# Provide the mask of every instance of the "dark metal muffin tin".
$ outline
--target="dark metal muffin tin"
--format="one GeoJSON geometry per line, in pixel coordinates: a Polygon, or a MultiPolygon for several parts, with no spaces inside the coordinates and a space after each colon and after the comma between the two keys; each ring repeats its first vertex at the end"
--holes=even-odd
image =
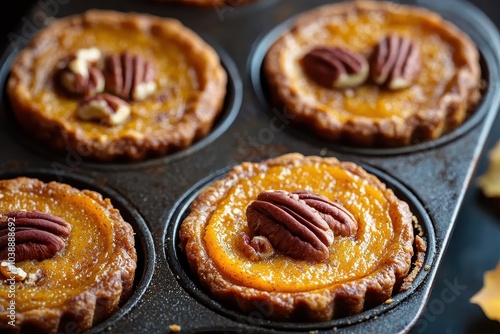
{"type": "MultiPolygon", "coordinates": [[[[59,4],[57,9],[32,7],[25,17],[29,19],[44,11],[48,16],[62,17],[94,8],[146,12],[161,16],[178,18],[216,48],[229,75],[228,92],[223,114],[210,135],[190,148],[165,157],[138,163],[112,164],[89,162],[72,150],[62,153],[50,152],[22,132],[14,120],[5,92],[5,85],[11,65],[20,45],[9,45],[1,59],[0,84],[4,86],[0,110],[0,179],[23,175],[64,182],[79,188],[95,189],[108,197],[134,227],[139,257],[139,263],[134,294],[110,319],[92,329],[90,333],[167,333],[171,324],[180,324],[183,333],[308,333],[312,331],[338,333],[398,333],[408,331],[425,307],[437,269],[447,245],[460,204],[500,104],[498,89],[500,69],[500,45],[498,32],[486,16],[468,3],[460,1],[402,1],[411,4],[430,8],[456,24],[474,40],[480,49],[486,86],[481,104],[465,124],[438,140],[396,149],[358,149],[321,141],[291,125],[288,118],[271,107],[268,101],[266,81],[262,73],[262,60],[269,46],[292,21],[294,16],[314,7],[336,1],[266,0],[243,6],[228,5],[205,9],[135,0],[85,0],[59,4]],[[420,271],[410,291],[394,295],[392,304],[384,304],[358,315],[321,323],[282,323],[264,320],[267,310],[245,315],[212,300],[199,286],[178,246],[178,227],[189,210],[188,206],[199,191],[215,180],[222,177],[232,165],[245,161],[257,161],[290,152],[297,152],[307,155],[333,156],[345,161],[354,161],[376,175],[408,203],[421,224],[429,245],[425,261],[428,269],[420,271]]],[[[26,27],[20,25],[16,33],[25,39],[26,27]]]]}

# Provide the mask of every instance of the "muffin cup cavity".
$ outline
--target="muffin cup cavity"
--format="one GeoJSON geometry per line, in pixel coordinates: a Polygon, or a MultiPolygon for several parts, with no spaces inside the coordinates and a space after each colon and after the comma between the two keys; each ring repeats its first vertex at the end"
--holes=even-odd
{"type": "MultiPolygon", "coordinates": [[[[453,12],[444,12],[443,17],[468,33],[475,43],[478,49],[480,57],[480,64],[482,78],[481,97],[474,107],[469,110],[466,119],[462,124],[447,132],[435,139],[417,142],[405,146],[383,147],[364,147],[323,139],[317,136],[312,129],[303,129],[300,124],[295,124],[287,129],[291,135],[318,147],[325,147],[337,152],[368,156],[390,156],[410,154],[433,149],[452,142],[465,135],[478,125],[491,109],[497,89],[495,84],[500,70],[494,51],[491,46],[486,44],[483,38],[470,29],[470,23],[465,21],[463,17],[453,12]]],[[[283,22],[262,35],[255,44],[248,62],[248,70],[254,92],[264,111],[287,113],[281,103],[277,104],[277,97],[272,95],[270,85],[264,69],[264,60],[271,46],[278,40],[280,36],[291,28],[303,14],[303,12],[283,22]]],[[[422,5],[439,13],[445,10],[442,4],[436,3],[426,3],[422,5]]]]}
{"type": "MultiPolygon", "coordinates": [[[[28,170],[5,173],[0,173],[0,180],[7,180],[23,176],[24,177],[34,178],[46,183],[54,181],[68,185],[80,190],[92,190],[111,200],[113,207],[119,211],[124,220],[132,226],[134,232],[135,246],[137,257],[137,265],[131,294],[128,299],[121,303],[117,309],[113,312],[109,318],[105,319],[87,331],[87,333],[99,333],[110,327],[128,313],[139,301],[150,284],[154,271],[154,265],[156,257],[152,236],[146,223],[136,209],[131,205],[129,201],[112,189],[92,179],[72,174],[55,174],[51,171],[42,169],[28,169],[28,170]]],[[[60,329],[65,330],[65,328],[75,328],[70,318],[64,317],[61,320],[60,329]]]]}
{"type": "Polygon", "coordinates": [[[0,119],[11,136],[37,154],[46,158],[56,160],[64,165],[73,164],[91,169],[102,170],[129,170],[140,169],[167,164],[191,155],[206,147],[226,132],[238,115],[241,106],[243,94],[242,82],[237,68],[230,56],[217,44],[205,38],[220,57],[221,64],[227,75],[226,93],[222,109],[208,134],[202,138],[194,141],[192,145],[183,149],[169,153],[164,156],[153,156],[142,161],[132,162],[125,160],[119,160],[111,162],[103,162],[87,159],[88,152],[68,146],[62,151],[57,151],[34,139],[22,129],[14,115],[6,90],[11,67],[17,54],[17,50],[9,49],[4,55],[0,64],[0,86],[2,90],[3,98],[0,104],[0,119]]]}
{"type": "MultiPolygon", "coordinates": [[[[268,320],[271,310],[263,306],[256,305],[257,311],[247,314],[237,311],[232,307],[214,300],[206,290],[201,287],[197,277],[192,271],[185,255],[179,247],[180,243],[179,230],[182,223],[189,213],[191,204],[206,187],[219,180],[223,179],[231,167],[226,168],[201,180],[182,196],[172,209],[168,219],[167,226],[165,231],[164,250],[167,260],[179,283],[197,302],[214,311],[239,323],[279,330],[291,330],[302,331],[318,329],[330,329],[334,327],[341,327],[369,320],[377,317],[400,304],[416,290],[426,278],[428,269],[433,265],[436,242],[432,221],[418,198],[399,181],[387,174],[375,168],[361,164],[363,169],[379,178],[389,189],[393,190],[396,196],[407,203],[418,222],[415,226],[414,232],[415,236],[419,235],[424,238],[427,244],[424,261],[420,270],[416,269],[414,273],[416,276],[408,290],[396,293],[391,298],[391,302],[379,305],[355,315],[347,316],[324,322],[284,322],[268,320]]],[[[410,272],[414,270],[417,252],[415,252],[410,272]]]]}

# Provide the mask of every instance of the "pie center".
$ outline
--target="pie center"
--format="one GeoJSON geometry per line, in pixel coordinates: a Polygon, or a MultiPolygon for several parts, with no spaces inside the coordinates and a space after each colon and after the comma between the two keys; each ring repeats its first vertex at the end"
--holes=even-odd
{"type": "Polygon", "coordinates": [[[33,95],[34,106],[49,118],[63,122],[68,129],[75,131],[82,131],[88,137],[101,140],[119,138],[125,136],[145,136],[172,131],[182,119],[187,105],[198,96],[200,84],[195,66],[182,50],[173,40],[176,37],[168,35],[174,33],[160,30],[147,33],[129,26],[113,26],[102,23],[96,25],[81,27],[73,27],[61,31],[49,41],[41,45],[36,54],[32,70],[34,74],[29,88],[33,95]],[[156,85],[158,88],[155,94],[145,100],[131,103],[131,117],[129,121],[120,126],[108,127],[91,122],[79,120],[75,113],[79,100],[66,95],[55,85],[54,74],[58,62],[69,54],[73,54],[84,48],[98,48],[101,52],[111,54],[126,51],[137,54],[154,63],[157,73],[156,85]]]}
{"type": "Polygon", "coordinates": [[[397,253],[397,247],[390,247],[399,242],[401,226],[396,223],[402,219],[398,209],[387,201],[382,192],[367,181],[340,167],[322,164],[293,167],[274,166],[265,170],[247,169],[251,176],[240,180],[232,187],[226,197],[218,204],[205,229],[204,240],[208,255],[224,277],[235,284],[266,291],[295,292],[315,290],[367,276],[388,258],[397,253]],[[245,213],[246,207],[264,190],[283,190],[288,191],[309,190],[339,202],[352,213],[358,223],[358,230],[356,235],[349,237],[335,236],[333,243],[329,248],[329,258],[325,261],[318,263],[296,260],[278,253],[269,258],[258,261],[253,261],[246,257],[237,247],[238,237],[241,232],[249,233],[245,213]]]}
{"type": "Polygon", "coordinates": [[[347,122],[350,118],[360,116],[372,118],[382,118],[397,117],[406,118],[420,111],[435,109],[443,95],[457,88],[456,67],[466,64],[466,60],[454,55],[454,46],[457,39],[438,26],[428,22],[421,22],[421,18],[407,14],[403,15],[381,11],[360,12],[332,16],[306,24],[295,30],[292,36],[286,40],[282,56],[287,58],[285,68],[291,80],[291,84],[307,102],[318,110],[328,113],[343,122],[347,122]],[[301,61],[305,54],[318,45],[343,47],[359,53],[368,58],[379,41],[391,34],[405,36],[416,43],[420,51],[422,61],[422,72],[411,87],[397,91],[387,90],[369,81],[359,87],[346,90],[331,89],[320,86],[310,79],[304,72],[301,61]]]}

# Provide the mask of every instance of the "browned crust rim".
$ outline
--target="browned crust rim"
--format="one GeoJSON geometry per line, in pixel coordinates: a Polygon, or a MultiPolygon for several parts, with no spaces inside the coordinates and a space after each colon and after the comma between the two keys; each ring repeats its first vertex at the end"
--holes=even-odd
{"type": "MultiPolygon", "coordinates": [[[[135,248],[134,232],[131,226],[123,219],[118,210],[113,207],[109,199],[103,199],[102,195],[96,192],[88,190],[79,190],[68,185],[56,182],[45,183],[37,179],[22,177],[10,180],[0,180],[0,189],[41,193],[66,194],[75,194],[79,193],[90,198],[109,213],[110,226],[113,230],[114,241],[113,262],[109,259],[109,265],[92,287],[79,294],[67,299],[61,307],[30,310],[26,312],[16,312],[16,324],[14,328],[8,324],[7,312],[0,311],[0,329],[10,330],[16,332],[22,332],[25,327],[40,333],[57,333],[67,322],[71,322],[72,327],[82,331],[88,329],[109,317],[119,306],[129,298],[132,292],[134,279],[137,263],[137,256],[135,248]]],[[[23,290],[18,290],[17,295],[21,294],[23,290]]]]}
{"type": "Polygon", "coordinates": [[[296,116],[294,120],[298,124],[302,124],[314,130],[317,135],[328,140],[347,143],[365,147],[390,147],[407,145],[418,142],[435,139],[462,124],[480,99],[481,73],[479,62],[479,54],[472,40],[453,24],[445,20],[438,14],[423,8],[380,1],[352,1],[344,3],[322,6],[303,15],[295,22],[291,29],[284,33],[271,47],[266,57],[264,65],[272,93],[276,100],[296,116]],[[299,29],[323,17],[344,15],[356,11],[383,11],[393,14],[405,14],[417,17],[425,23],[439,28],[441,32],[457,42],[456,53],[462,56],[466,64],[457,70],[458,84],[457,91],[444,94],[434,109],[422,110],[407,118],[397,118],[373,119],[366,117],[354,117],[344,124],[335,117],[319,111],[313,106],[307,103],[294,88],[280,61],[282,51],[285,47],[285,40],[291,36],[299,29]]]}
{"type": "Polygon", "coordinates": [[[215,50],[205,42],[195,33],[175,19],[168,19],[146,14],[132,13],[123,13],[112,11],[91,10],[82,14],[59,19],[38,33],[20,53],[13,64],[7,88],[15,115],[24,130],[57,150],[72,150],[86,158],[104,161],[110,161],[120,159],[135,161],[142,160],[152,156],[159,156],[188,147],[196,140],[207,135],[222,109],[226,92],[227,75],[215,50]],[[189,102],[174,131],[166,131],[156,136],[124,136],[104,143],[87,136],[81,131],[73,131],[66,122],[48,117],[31,103],[32,97],[29,87],[37,49],[49,42],[62,31],[69,27],[94,25],[102,22],[113,23],[118,26],[131,27],[146,34],[164,32],[169,39],[183,48],[199,73],[200,91],[196,99],[189,102]]]}
{"type": "MultiPolygon", "coordinates": [[[[190,214],[183,222],[180,230],[181,246],[185,253],[192,269],[196,274],[202,284],[217,300],[234,305],[244,312],[269,310],[269,319],[281,321],[291,320],[296,321],[325,321],[347,315],[358,314],[364,310],[381,304],[392,295],[394,287],[399,287],[410,270],[413,253],[413,235],[412,214],[407,204],[399,199],[377,178],[351,162],[340,162],[335,158],[323,158],[315,156],[306,157],[296,152],[258,163],[244,163],[233,168],[224,179],[216,182],[201,192],[190,207],[190,214]],[[273,166],[297,166],[317,163],[339,166],[367,181],[382,192],[387,201],[396,207],[402,217],[399,233],[403,241],[393,255],[385,259],[381,268],[358,280],[338,284],[325,288],[312,291],[291,293],[261,291],[232,283],[220,274],[206,251],[203,240],[205,227],[218,204],[238,181],[249,176],[246,167],[254,167],[258,172],[273,166]]],[[[397,230],[398,223],[394,222],[397,230]]]]}

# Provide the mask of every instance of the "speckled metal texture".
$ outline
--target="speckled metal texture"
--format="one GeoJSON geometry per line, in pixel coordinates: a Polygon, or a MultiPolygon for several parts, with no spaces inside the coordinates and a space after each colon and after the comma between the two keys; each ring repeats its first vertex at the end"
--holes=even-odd
{"type": "MultiPolygon", "coordinates": [[[[94,333],[169,333],[169,325],[179,324],[183,333],[308,333],[316,330],[321,333],[402,333],[408,331],[421,314],[431,291],[436,272],[449,240],[460,205],[500,103],[498,91],[500,55],[498,32],[485,15],[466,2],[452,0],[436,1],[402,1],[435,10],[464,30],[476,43],[481,51],[484,78],[488,84],[481,104],[471,118],[461,127],[439,140],[402,149],[362,150],[329,144],[302,133],[281,114],[273,110],[266,99],[266,87],[261,70],[262,59],[269,46],[294,16],[319,5],[334,2],[323,0],[266,0],[243,6],[227,5],[206,9],[136,0],[57,1],[57,9],[33,7],[25,16],[28,20],[43,11],[48,16],[62,17],[95,8],[154,13],[160,16],[177,18],[198,33],[219,52],[230,79],[224,113],[210,136],[189,149],[166,157],[133,164],[103,164],[86,162],[77,153],[70,150],[61,154],[48,151],[24,135],[14,120],[5,93],[0,105],[0,177],[5,178],[20,175],[36,176],[44,180],[63,181],[80,188],[90,188],[108,195],[131,221],[136,230],[140,256],[138,275],[134,296],[112,318],[90,331],[94,333]],[[179,224],[195,194],[204,186],[224,174],[228,167],[243,161],[256,161],[288,152],[299,152],[306,155],[334,156],[342,160],[359,163],[378,176],[412,205],[412,209],[419,218],[430,241],[430,250],[426,260],[430,270],[421,273],[409,293],[396,295],[392,305],[384,305],[356,316],[318,324],[275,323],[262,320],[264,314],[242,315],[213,301],[199,288],[178,248],[177,232],[179,224]]],[[[17,32],[21,39],[7,48],[1,60],[0,83],[4,87],[14,55],[30,37],[22,23],[17,32]]]]}

